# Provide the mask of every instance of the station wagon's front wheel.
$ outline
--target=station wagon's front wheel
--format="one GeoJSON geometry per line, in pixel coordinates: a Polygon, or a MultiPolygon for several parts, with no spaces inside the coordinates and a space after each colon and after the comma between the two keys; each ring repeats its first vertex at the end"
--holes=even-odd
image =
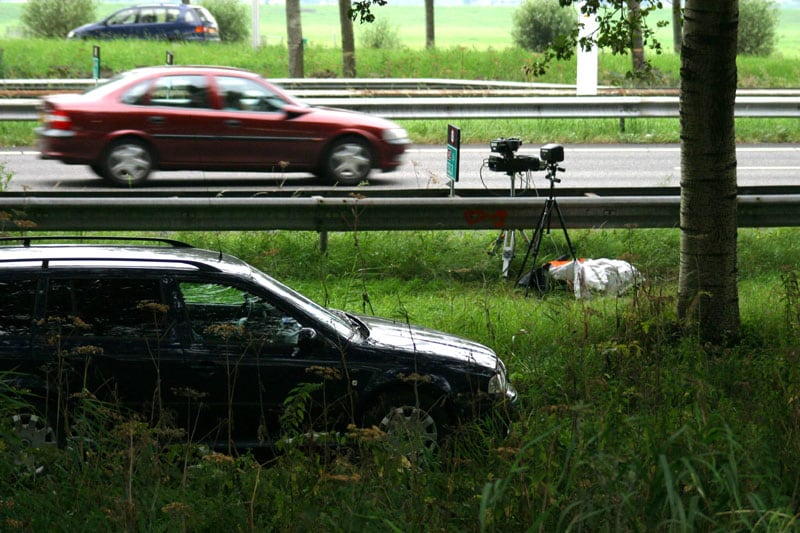
{"type": "Polygon", "coordinates": [[[101,164],[102,174],[108,181],[117,186],[133,187],[139,185],[147,179],[153,167],[153,156],[149,149],[143,142],[133,139],[124,139],[114,143],[106,150],[101,164]]]}
{"type": "Polygon", "coordinates": [[[372,151],[366,140],[358,137],[346,137],[335,142],[329,149],[323,163],[324,167],[322,174],[325,181],[331,184],[350,185],[356,185],[367,179],[372,167],[372,151]]]}
{"type": "Polygon", "coordinates": [[[391,447],[397,452],[409,458],[418,458],[436,450],[444,432],[445,414],[441,406],[423,396],[391,394],[382,397],[368,410],[365,420],[368,426],[376,426],[384,432],[391,447]]]}

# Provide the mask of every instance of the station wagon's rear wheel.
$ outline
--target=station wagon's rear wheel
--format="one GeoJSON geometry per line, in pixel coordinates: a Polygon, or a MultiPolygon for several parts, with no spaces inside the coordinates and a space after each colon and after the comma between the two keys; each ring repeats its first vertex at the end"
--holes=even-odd
{"type": "Polygon", "coordinates": [[[352,136],[340,139],[334,142],[328,150],[323,162],[322,176],[325,181],[332,184],[349,185],[356,185],[365,180],[371,171],[372,165],[372,153],[368,142],[363,138],[352,136]]]}
{"type": "Polygon", "coordinates": [[[391,447],[397,452],[409,458],[420,458],[436,450],[444,432],[445,414],[442,407],[424,396],[393,394],[380,397],[376,403],[367,411],[365,421],[368,426],[376,426],[384,432],[391,447]]]}
{"type": "Polygon", "coordinates": [[[142,142],[135,139],[122,139],[109,146],[104,155],[100,167],[103,177],[115,185],[129,187],[137,186],[146,180],[153,167],[153,156],[148,147],[142,142]]]}

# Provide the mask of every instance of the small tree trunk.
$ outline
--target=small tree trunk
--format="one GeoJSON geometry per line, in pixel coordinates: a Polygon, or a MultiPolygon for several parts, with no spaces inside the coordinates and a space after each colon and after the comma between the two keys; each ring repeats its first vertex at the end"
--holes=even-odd
{"type": "Polygon", "coordinates": [[[288,54],[289,58],[289,76],[293,78],[304,78],[304,56],[301,17],[300,0],[286,0],[285,9],[286,13],[287,29],[288,54]]]}
{"type": "Polygon", "coordinates": [[[682,7],[681,0],[672,0],[672,23],[674,50],[675,54],[680,54],[682,42],[683,24],[682,7]]]}
{"type": "Polygon", "coordinates": [[[339,9],[342,38],[343,70],[343,76],[349,78],[356,77],[355,51],[354,42],[354,35],[352,21],[349,14],[351,4],[349,0],[339,0],[339,9]]]}
{"type": "Polygon", "coordinates": [[[646,68],[646,64],[642,31],[642,17],[641,13],[640,0],[627,0],[627,4],[629,9],[629,14],[628,16],[631,27],[631,46],[632,70],[634,74],[643,72],[646,68]]]}
{"type": "Polygon", "coordinates": [[[435,32],[434,9],[434,0],[425,0],[425,10],[426,44],[426,48],[433,48],[435,45],[435,32]]]}

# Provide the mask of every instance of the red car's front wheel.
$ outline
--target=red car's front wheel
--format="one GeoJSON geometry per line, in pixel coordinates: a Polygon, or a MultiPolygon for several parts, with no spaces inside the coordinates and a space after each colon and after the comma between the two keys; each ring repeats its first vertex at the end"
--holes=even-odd
{"type": "Polygon", "coordinates": [[[373,164],[373,160],[371,148],[367,141],[358,137],[346,137],[334,142],[329,149],[323,163],[324,167],[322,174],[325,181],[331,184],[350,185],[356,185],[367,179],[373,164]]]}

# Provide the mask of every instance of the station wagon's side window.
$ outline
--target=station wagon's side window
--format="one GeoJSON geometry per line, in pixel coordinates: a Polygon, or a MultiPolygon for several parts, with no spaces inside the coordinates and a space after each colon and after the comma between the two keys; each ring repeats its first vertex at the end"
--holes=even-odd
{"type": "Polygon", "coordinates": [[[108,24],[110,25],[131,24],[136,23],[138,10],[134,8],[118,12],[108,19],[108,24]]]}
{"type": "Polygon", "coordinates": [[[32,279],[17,279],[19,280],[0,281],[0,344],[9,337],[17,337],[29,334],[33,321],[37,282],[32,279]]]}
{"type": "Polygon", "coordinates": [[[227,343],[253,340],[275,346],[293,346],[297,344],[297,338],[301,325],[294,319],[262,299],[234,286],[217,283],[208,283],[181,281],[179,285],[193,332],[206,344],[227,343]]]}
{"type": "Polygon", "coordinates": [[[150,104],[154,105],[191,108],[206,108],[210,107],[207,84],[204,76],[164,76],[153,82],[150,104]]]}
{"type": "Polygon", "coordinates": [[[48,286],[45,319],[51,329],[58,327],[64,329],[72,336],[151,337],[163,338],[171,330],[169,308],[162,303],[160,284],[158,279],[96,278],[51,279],[48,286]]]}
{"type": "Polygon", "coordinates": [[[141,8],[139,14],[139,23],[146,24],[151,24],[159,22],[164,22],[163,9],[153,8],[141,8]],[[162,14],[159,18],[159,11],[162,14]]]}
{"type": "Polygon", "coordinates": [[[165,22],[169,23],[177,21],[180,13],[179,9],[176,7],[167,7],[165,17],[165,22]]]}

